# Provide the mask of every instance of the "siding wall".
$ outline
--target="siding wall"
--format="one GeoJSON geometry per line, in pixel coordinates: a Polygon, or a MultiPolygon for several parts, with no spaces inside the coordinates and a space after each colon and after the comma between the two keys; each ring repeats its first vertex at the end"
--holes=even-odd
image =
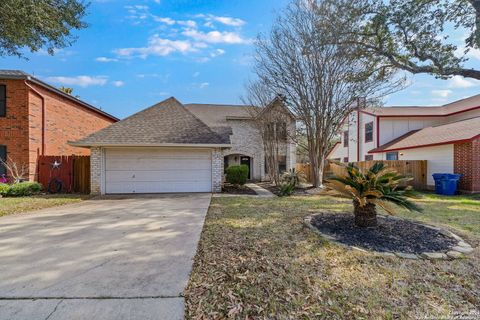
{"type": "MultiPolygon", "coordinates": [[[[434,181],[432,175],[434,173],[454,173],[454,153],[453,144],[445,145],[421,148],[402,150],[399,151],[399,160],[427,160],[427,186],[434,186],[434,181]]],[[[385,154],[382,155],[385,157],[385,154]]]]}

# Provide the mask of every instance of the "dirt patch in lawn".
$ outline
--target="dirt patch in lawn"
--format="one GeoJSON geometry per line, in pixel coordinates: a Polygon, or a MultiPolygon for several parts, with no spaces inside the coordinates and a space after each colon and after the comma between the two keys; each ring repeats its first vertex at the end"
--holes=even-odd
{"type": "Polygon", "coordinates": [[[238,185],[238,186],[226,183],[225,183],[223,187],[222,188],[222,193],[229,194],[252,195],[256,195],[256,192],[248,187],[246,186],[242,186],[238,185]]]}
{"type": "Polygon", "coordinates": [[[419,254],[425,252],[443,252],[448,250],[457,243],[457,240],[445,235],[440,231],[415,222],[404,219],[393,219],[388,217],[378,216],[378,224],[376,227],[362,228],[355,225],[354,220],[354,216],[350,213],[341,213],[337,214],[323,214],[315,215],[310,222],[321,232],[334,237],[336,241],[347,245],[360,247],[370,250],[382,252],[402,252],[419,254]]]}

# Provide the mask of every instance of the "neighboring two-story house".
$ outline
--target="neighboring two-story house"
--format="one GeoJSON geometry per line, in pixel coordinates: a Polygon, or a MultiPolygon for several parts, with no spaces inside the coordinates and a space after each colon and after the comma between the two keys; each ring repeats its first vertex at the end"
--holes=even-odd
{"type": "MultiPolygon", "coordinates": [[[[75,146],[91,148],[91,192],[95,194],[190,192],[220,192],[223,182],[224,168],[236,164],[246,164],[250,169],[250,180],[266,179],[265,156],[262,138],[254,119],[278,108],[286,108],[279,99],[274,100],[264,112],[251,112],[251,106],[218,105],[208,104],[183,104],[171,97],[80,140],[71,142],[75,146]]],[[[293,138],[295,131],[295,120],[290,114],[286,124],[278,126],[286,128],[285,140],[279,147],[279,167],[285,170],[293,169],[296,163],[295,144],[293,138]]],[[[283,109],[287,115],[289,110],[283,109]]]]}
{"type": "MultiPolygon", "coordinates": [[[[39,155],[89,155],[89,150],[72,146],[66,142],[70,140],[75,140],[105,127],[117,121],[117,118],[87,103],[65,93],[32,76],[21,71],[11,70],[0,70],[0,159],[5,160],[10,159],[19,166],[28,166],[28,174],[29,180],[36,180],[37,168],[37,159],[39,155]]],[[[5,167],[0,164],[0,175],[8,174],[5,167]]]]}
{"type": "Polygon", "coordinates": [[[472,97],[453,102],[445,105],[432,107],[393,107],[369,108],[352,112],[345,120],[341,134],[341,139],[329,153],[327,158],[343,162],[353,162],[369,160],[427,160],[427,185],[434,186],[433,173],[459,173],[463,175],[459,186],[460,190],[471,192],[480,192],[480,94],[472,97]]]}

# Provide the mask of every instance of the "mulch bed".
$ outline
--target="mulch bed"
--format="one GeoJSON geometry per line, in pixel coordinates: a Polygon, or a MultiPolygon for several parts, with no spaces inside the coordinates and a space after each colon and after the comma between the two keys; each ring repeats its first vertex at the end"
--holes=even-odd
{"type": "Polygon", "coordinates": [[[229,194],[237,194],[252,195],[256,195],[256,192],[246,186],[236,186],[231,184],[225,183],[222,189],[222,193],[229,194]]]}
{"type": "Polygon", "coordinates": [[[311,223],[322,233],[332,236],[339,242],[347,245],[360,247],[374,251],[385,252],[401,252],[418,254],[424,252],[435,252],[447,250],[458,241],[443,234],[439,231],[411,221],[402,219],[394,219],[382,216],[378,216],[378,226],[369,228],[362,228],[354,225],[354,217],[352,213],[328,214],[321,214],[313,217],[311,223]]]}
{"type": "MultiPolygon", "coordinates": [[[[257,182],[256,184],[268,190],[274,194],[278,196],[280,195],[279,187],[274,185],[270,182],[257,182]]],[[[313,194],[308,192],[308,191],[312,189],[312,190],[316,188],[312,187],[310,187],[302,188],[298,187],[300,188],[296,188],[293,194],[293,195],[300,196],[298,195],[305,196],[309,196],[313,194]]]]}

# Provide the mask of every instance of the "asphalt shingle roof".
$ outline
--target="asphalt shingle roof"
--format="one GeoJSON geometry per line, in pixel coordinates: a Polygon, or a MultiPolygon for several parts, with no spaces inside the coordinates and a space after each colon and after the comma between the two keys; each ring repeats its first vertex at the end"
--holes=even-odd
{"type": "Polygon", "coordinates": [[[383,145],[377,148],[370,150],[369,153],[383,152],[406,149],[423,147],[427,146],[453,143],[463,141],[467,141],[475,138],[480,137],[480,117],[477,117],[468,119],[437,126],[428,127],[418,130],[411,131],[406,134],[383,145]]]}
{"type": "Polygon", "coordinates": [[[71,144],[78,145],[88,146],[97,145],[145,145],[168,144],[230,144],[230,141],[228,132],[216,132],[199,119],[173,97],[172,97],[153,106],[143,110],[127,118],[73,143],[71,144]]]}
{"type": "Polygon", "coordinates": [[[423,106],[393,106],[377,108],[368,108],[364,111],[370,112],[376,115],[381,116],[388,116],[392,117],[397,116],[445,116],[459,112],[472,109],[473,108],[480,107],[480,95],[475,95],[467,98],[455,101],[451,103],[440,106],[433,106],[427,107],[423,106]]]}

